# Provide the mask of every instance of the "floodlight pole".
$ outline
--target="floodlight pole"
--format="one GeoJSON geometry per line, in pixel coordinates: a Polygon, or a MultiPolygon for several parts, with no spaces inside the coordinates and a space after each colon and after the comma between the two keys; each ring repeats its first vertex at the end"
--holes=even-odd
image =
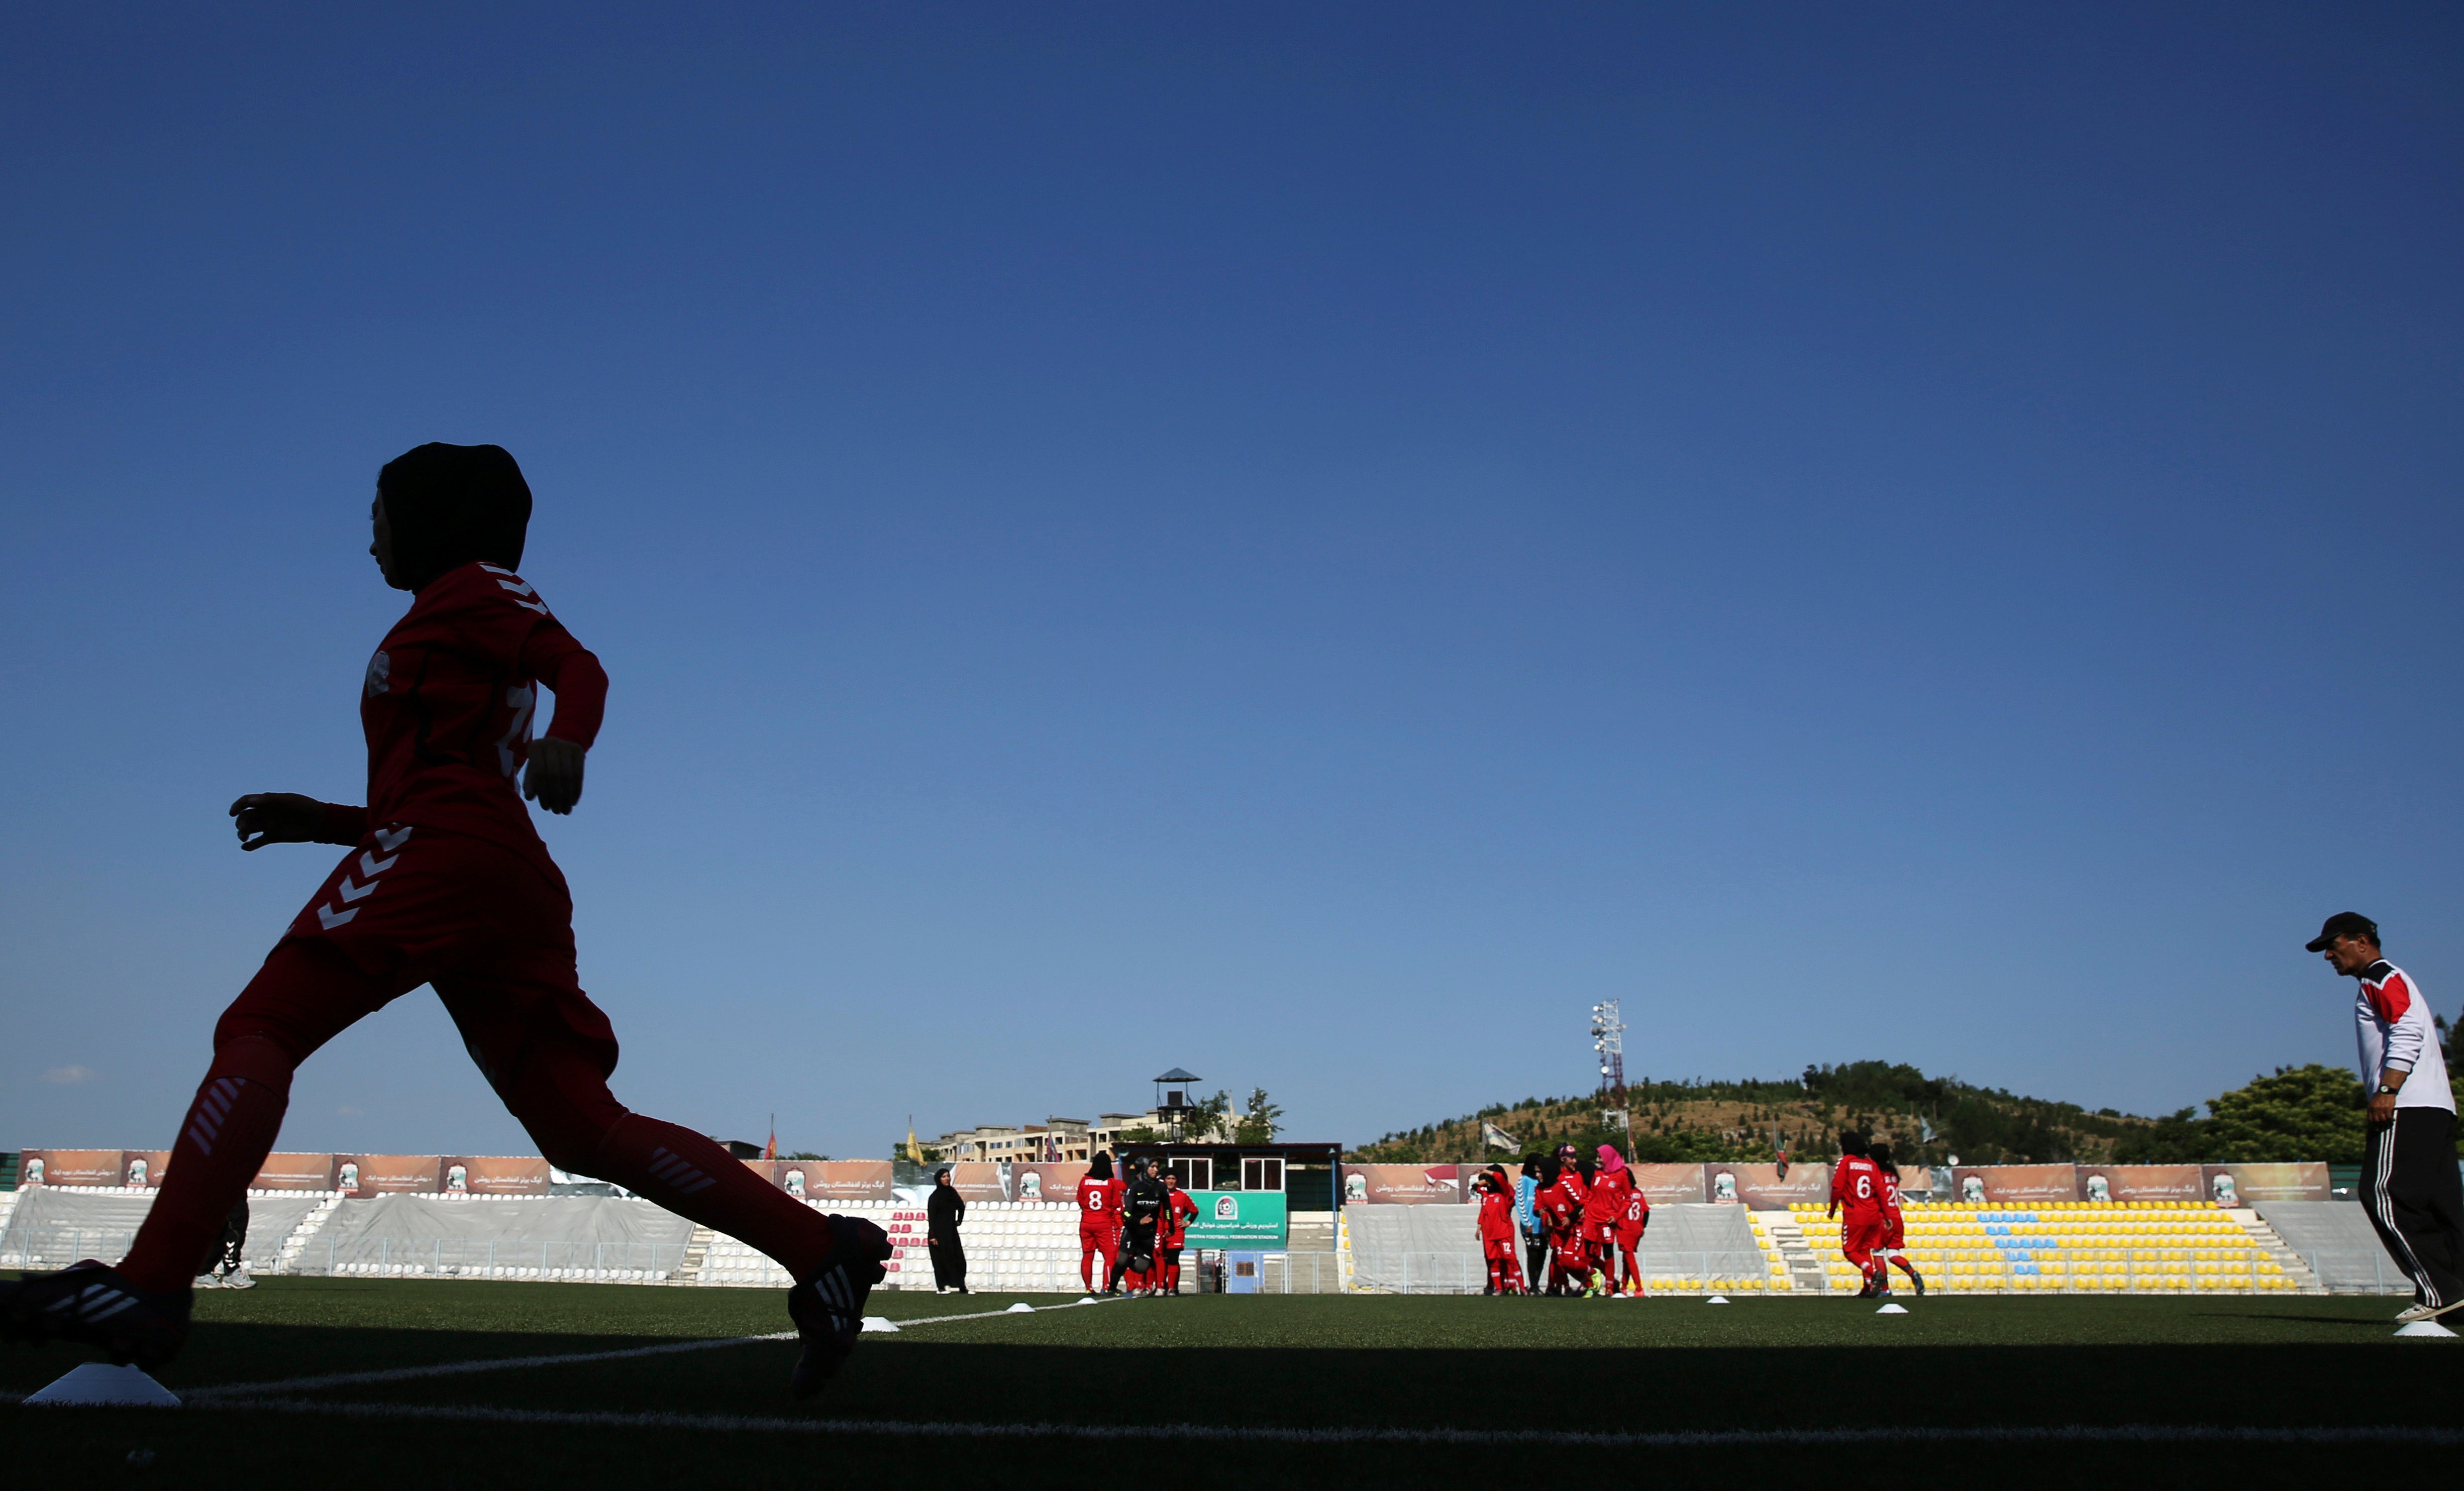
{"type": "Polygon", "coordinates": [[[1629,1164],[1634,1158],[1634,1140],[1622,1060],[1622,1037],[1625,1027],[1621,1018],[1619,999],[1609,999],[1592,1006],[1592,1032],[1594,1050],[1599,1059],[1598,1071],[1623,1124],[1626,1138],[1624,1147],[1629,1164]]]}

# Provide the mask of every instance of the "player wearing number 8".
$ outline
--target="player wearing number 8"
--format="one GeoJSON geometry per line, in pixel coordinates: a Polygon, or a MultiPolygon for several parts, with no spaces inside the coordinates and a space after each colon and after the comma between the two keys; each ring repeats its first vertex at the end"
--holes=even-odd
{"type": "Polygon", "coordinates": [[[1080,1234],[1082,1277],[1089,1293],[1114,1291],[1113,1268],[1119,1253],[1125,1183],[1114,1176],[1112,1157],[1108,1150],[1095,1152],[1088,1174],[1079,1180],[1074,1197],[1081,1211],[1080,1234]]]}

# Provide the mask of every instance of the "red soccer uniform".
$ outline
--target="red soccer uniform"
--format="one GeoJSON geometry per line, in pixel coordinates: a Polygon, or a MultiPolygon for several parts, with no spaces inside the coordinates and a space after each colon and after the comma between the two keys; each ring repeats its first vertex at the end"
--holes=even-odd
{"type": "Polygon", "coordinates": [[[285,941],[328,944],[392,996],[432,981],[491,1080],[511,1066],[528,1030],[543,1020],[561,1026],[595,1049],[603,1075],[616,1064],[612,1027],[578,986],[567,887],[532,823],[516,780],[528,754],[539,683],[556,691],[555,736],[586,747],[596,738],[606,692],[605,671],[553,617],[533,587],[508,569],[476,561],[450,570],[425,586],[369,660],[360,710],[369,754],[367,807],[326,805],[326,837],[355,845],[291,926],[285,941]],[[482,988],[463,971],[483,959],[493,976],[482,988]]]}
{"type": "Polygon", "coordinates": [[[1163,1248],[1177,1250],[1184,1246],[1187,1223],[1199,1214],[1199,1208],[1186,1192],[1176,1187],[1170,1191],[1168,1202],[1158,1220],[1158,1245],[1163,1248]]]}
{"type": "Polygon", "coordinates": [[[1561,1167],[1557,1180],[1535,1195],[1535,1206],[1547,1217],[1551,1234],[1579,1236],[1582,1217],[1589,1190],[1576,1168],[1571,1164],[1561,1167]]]}
{"type": "Polygon", "coordinates": [[[1891,1249],[1904,1248],[1904,1220],[1899,1195],[1900,1184],[1896,1167],[1884,1168],[1877,1166],[1881,1196],[1881,1231],[1877,1246],[1891,1249]]]}
{"type": "Polygon", "coordinates": [[[1588,1240],[1614,1244],[1629,1197],[1634,1195],[1633,1177],[1629,1169],[1598,1172],[1586,1195],[1582,1211],[1583,1233],[1588,1240]]]}
{"type": "Polygon", "coordinates": [[[1092,1232],[1117,1233],[1122,1223],[1122,1205],[1126,1193],[1126,1183],[1117,1177],[1107,1180],[1098,1180],[1089,1175],[1081,1177],[1076,1187],[1075,1199],[1081,1213],[1081,1232],[1083,1238],[1092,1232]]]}
{"type": "Polygon", "coordinates": [[[1126,1183],[1117,1177],[1099,1181],[1090,1174],[1080,1178],[1074,1197],[1081,1212],[1080,1230],[1082,1278],[1089,1290],[1111,1286],[1111,1273],[1119,1249],[1126,1183]],[[1103,1281],[1099,1286],[1096,1267],[1100,1258],[1103,1281]]]}
{"type": "Polygon", "coordinates": [[[1492,1187],[1482,1187],[1478,1193],[1479,1214],[1477,1219],[1477,1228],[1486,1258],[1511,1258],[1515,1247],[1517,1227],[1514,1217],[1514,1197],[1510,1192],[1492,1187]]]}
{"type": "Polygon", "coordinates": [[[1631,1252],[1638,1247],[1647,1229],[1650,1211],[1650,1203],[1639,1188],[1629,1188],[1624,1211],[1617,1222],[1617,1242],[1621,1249],[1631,1252]]]}
{"type": "Polygon", "coordinates": [[[349,828],[355,840],[370,825],[413,825],[484,839],[547,865],[549,859],[515,785],[526,758],[540,683],[556,693],[555,736],[586,748],[594,742],[602,718],[608,679],[595,658],[555,619],[534,588],[509,569],[475,561],[450,571],[425,586],[369,660],[360,710],[369,753],[367,804],[356,825],[335,820],[349,808],[330,811],[328,826],[349,828]]]}
{"type": "Polygon", "coordinates": [[[1831,1189],[1831,1202],[1842,1212],[1842,1257],[1862,1268],[1869,1263],[1873,1250],[1881,1245],[1882,1227],[1881,1178],[1880,1170],[1870,1159],[1859,1155],[1843,1155],[1836,1167],[1831,1189]]]}

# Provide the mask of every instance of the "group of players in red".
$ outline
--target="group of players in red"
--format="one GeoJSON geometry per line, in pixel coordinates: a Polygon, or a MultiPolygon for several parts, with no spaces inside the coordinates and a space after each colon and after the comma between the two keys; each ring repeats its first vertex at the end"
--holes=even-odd
{"type": "Polygon", "coordinates": [[[1891,1291],[1889,1269],[1894,1266],[1906,1273],[1919,1299],[1926,1292],[1924,1278],[1904,1254],[1904,1223],[1899,1196],[1899,1178],[1894,1157],[1887,1144],[1871,1142],[1861,1131],[1846,1130],[1840,1134],[1841,1156],[1834,1171],[1826,1217],[1842,1216],[1842,1258],[1859,1268],[1863,1280],[1858,1298],[1889,1298],[1891,1291]]]}
{"type": "Polygon", "coordinates": [[[1488,1276],[1484,1294],[1615,1297],[1646,1297],[1638,1253],[1649,1223],[1650,1208],[1622,1154],[1613,1145],[1598,1145],[1595,1158],[1583,1158],[1573,1144],[1565,1144],[1553,1155],[1527,1154],[1520,1178],[1509,1179],[1502,1165],[1491,1165],[1471,1183],[1479,1206],[1478,1228],[1488,1276]]]}
{"type": "Polygon", "coordinates": [[[1076,1187],[1075,1201],[1080,1210],[1081,1277],[1089,1292],[1135,1298],[1180,1294],[1180,1259],[1190,1219],[1199,1214],[1196,1204],[1182,1188],[1177,1174],[1147,1158],[1132,1157],[1126,1163],[1127,1178],[1116,1174],[1111,1151],[1098,1151],[1076,1187]]]}

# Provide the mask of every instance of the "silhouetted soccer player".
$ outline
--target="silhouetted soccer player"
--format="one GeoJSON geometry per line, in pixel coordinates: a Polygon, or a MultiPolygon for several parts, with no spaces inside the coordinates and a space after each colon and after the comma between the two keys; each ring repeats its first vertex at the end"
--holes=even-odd
{"type": "Polygon", "coordinates": [[[609,1180],[769,1254],[797,1281],[786,1302],[804,1344],[791,1382],[799,1396],[816,1391],[850,1350],[890,1243],[871,1222],[817,1213],[760,1179],[706,1136],[624,1108],[606,1087],[619,1052],[609,1022],[579,987],[568,890],[520,800],[564,815],[581,798],[585,755],[600,726],[607,675],[517,573],[533,499],[513,456],[498,447],[428,444],[388,463],[378,476],[371,550],[387,583],[415,597],[370,659],[360,708],[369,756],[366,806],[329,805],[296,794],[249,794],[231,807],[245,850],[281,843],[326,843],[351,847],[215,1027],[211,1065],[184,1122],[156,1202],[126,1257],[115,1269],[91,1261],[0,1290],[0,1328],[12,1338],[79,1340],[144,1368],[170,1360],[187,1334],[192,1273],[276,1139],[296,1067],[342,1029],[424,982],[433,986],[489,1083],[556,1167],[609,1180]],[[540,683],[557,696],[553,734],[534,741],[530,727],[540,683]]]}

